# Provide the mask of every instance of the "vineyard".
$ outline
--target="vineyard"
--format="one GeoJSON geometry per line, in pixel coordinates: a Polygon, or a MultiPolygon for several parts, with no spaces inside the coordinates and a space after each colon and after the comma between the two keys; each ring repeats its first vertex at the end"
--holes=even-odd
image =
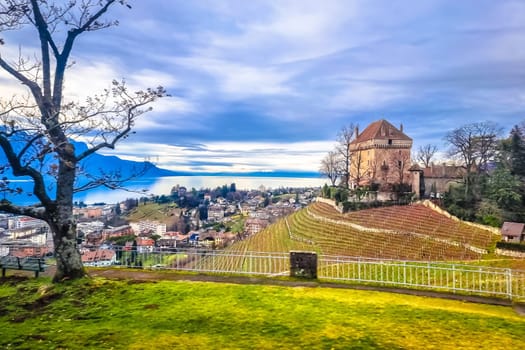
{"type": "MultiPolygon", "coordinates": [[[[235,243],[226,250],[230,254],[239,253],[238,260],[224,257],[224,263],[219,262],[220,257],[215,257],[214,265],[220,266],[227,271],[247,263],[244,258],[248,252],[287,253],[292,250],[312,251],[326,255],[418,261],[451,261],[478,260],[491,249],[499,238],[488,230],[471,226],[461,221],[456,221],[422,205],[399,206],[362,210],[341,215],[328,204],[314,203],[284,218],[257,234],[235,243]]],[[[206,259],[200,259],[194,263],[206,264],[206,259]]]]}
{"type": "Polygon", "coordinates": [[[290,251],[308,251],[317,253],[317,276],[323,280],[356,283],[374,283],[386,286],[434,290],[455,293],[462,293],[519,300],[525,299],[525,271],[479,265],[480,259],[493,249],[499,236],[489,229],[459,221],[419,204],[362,210],[345,214],[341,214],[328,204],[316,202],[282,219],[257,234],[236,242],[225,250],[200,250],[196,249],[180,250],[170,255],[154,252],[141,258],[147,262],[155,262],[164,268],[202,273],[220,273],[265,276],[288,276],[290,272],[290,251]]]}

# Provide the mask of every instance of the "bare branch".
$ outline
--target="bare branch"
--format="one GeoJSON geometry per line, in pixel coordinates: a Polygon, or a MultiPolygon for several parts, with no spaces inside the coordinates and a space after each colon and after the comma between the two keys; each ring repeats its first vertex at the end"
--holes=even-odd
{"type": "MultiPolygon", "coordinates": [[[[97,144],[85,151],[76,157],[77,161],[79,161],[104,148],[114,149],[117,142],[126,137],[130,132],[136,117],[148,111],[140,108],[149,104],[157,99],[166,95],[166,91],[161,86],[156,89],[149,89],[145,91],[136,92],[134,96],[130,95],[127,91],[125,84],[114,81],[115,88],[114,89],[115,94],[124,100],[121,104],[126,107],[125,109],[125,114],[123,117],[123,128],[113,128],[109,129],[109,133],[112,134],[111,140],[97,144]]],[[[111,124],[119,123],[114,118],[111,118],[111,124]]],[[[105,139],[106,135],[102,133],[102,137],[105,139]]]]}
{"type": "Polygon", "coordinates": [[[331,182],[332,186],[335,186],[337,179],[341,173],[341,166],[342,160],[336,152],[330,151],[321,162],[321,165],[319,170],[321,174],[326,176],[331,182]]]}
{"type": "Polygon", "coordinates": [[[10,65],[0,56],[0,66],[6,71],[18,80],[23,84],[29,87],[36,101],[39,105],[42,100],[42,95],[41,90],[37,83],[29,79],[17,70],[10,65]]]}
{"type": "Polygon", "coordinates": [[[143,175],[154,165],[150,163],[145,162],[143,167],[139,168],[134,168],[130,174],[124,177],[120,170],[112,171],[108,172],[103,169],[99,169],[99,175],[91,173],[85,172],[81,169],[77,170],[78,175],[89,180],[85,183],[74,188],[74,193],[78,193],[100,187],[105,187],[112,190],[116,190],[117,189],[135,193],[144,193],[144,190],[138,191],[129,189],[125,187],[125,183],[143,175]]]}
{"type": "Polygon", "coordinates": [[[343,164],[341,174],[342,180],[347,188],[350,180],[350,174],[351,156],[350,145],[354,138],[355,129],[358,126],[351,123],[348,125],[343,127],[338,134],[337,139],[338,144],[336,150],[339,154],[342,159],[343,164]]]}
{"type": "Polygon", "coordinates": [[[19,206],[14,204],[9,201],[4,199],[0,201],[0,211],[2,211],[18,215],[24,215],[43,220],[46,220],[47,218],[45,214],[45,208],[39,205],[31,206],[19,206]]]}
{"type": "Polygon", "coordinates": [[[62,93],[64,76],[68,61],[74,42],[78,35],[79,35],[87,30],[94,29],[101,29],[97,23],[97,20],[101,17],[116,0],[107,0],[106,4],[86,20],[85,23],[82,23],[82,18],[89,13],[89,7],[85,4],[81,17],[81,21],[78,28],[71,29],[68,33],[62,52],[56,57],[55,80],[53,90],[53,102],[55,106],[59,106],[62,101],[62,93]],[[94,26],[94,28],[90,27],[94,26]]]}
{"type": "Polygon", "coordinates": [[[419,147],[418,152],[416,156],[416,160],[421,162],[424,166],[428,168],[430,165],[431,160],[436,153],[438,149],[437,150],[437,146],[431,144],[427,144],[419,147]]]}
{"type": "Polygon", "coordinates": [[[6,137],[0,136],[0,147],[4,152],[11,167],[14,175],[18,177],[23,176],[28,176],[33,180],[34,184],[34,193],[43,205],[51,205],[51,200],[48,196],[45,190],[45,183],[42,174],[35,169],[29,166],[23,166],[20,161],[16,154],[10,141],[6,137]]]}

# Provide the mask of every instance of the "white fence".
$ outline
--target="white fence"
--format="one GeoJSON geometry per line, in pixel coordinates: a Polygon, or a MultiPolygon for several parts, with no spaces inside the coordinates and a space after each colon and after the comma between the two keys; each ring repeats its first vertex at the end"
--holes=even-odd
{"type": "MultiPolygon", "coordinates": [[[[525,271],[469,265],[428,262],[397,261],[335,256],[319,255],[317,261],[317,275],[320,280],[417,289],[433,290],[447,292],[525,300],[525,271]]],[[[290,257],[289,253],[239,252],[193,250],[189,249],[170,252],[155,252],[139,254],[136,259],[141,259],[139,266],[146,268],[161,268],[185,271],[269,276],[290,275],[290,257]]]]}
{"type": "MultiPolygon", "coordinates": [[[[458,293],[525,301],[525,271],[482,266],[429,262],[400,261],[338,256],[317,255],[317,275],[320,280],[347,283],[376,285],[405,288],[432,290],[451,293],[458,293]]],[[[290,254],[270,252],[231,252],[219,250],[185,249],[168,250],[157,250],[150,252],[116,251],[116,259],[121,267],[135,267],[151,269],[168,269],[208,273],[235,274],[258,276],[290,276],[290,254]]],[[[92,261],[91,266],[108,266],[108,261],[92,261]]]]}
{"type": "Polygon", "coordinates": [[[358,258],[319,256],[318,274],[319,278],[337,281],[347,281],[355,283],[376,284],[387,286],[441,291],[442,292],[460,293],[494,297],[502,297],[510,299],[525,299],[525,271],[479,266],[430,262],[426,263],[418,262],[377,260],[358,258]]]}

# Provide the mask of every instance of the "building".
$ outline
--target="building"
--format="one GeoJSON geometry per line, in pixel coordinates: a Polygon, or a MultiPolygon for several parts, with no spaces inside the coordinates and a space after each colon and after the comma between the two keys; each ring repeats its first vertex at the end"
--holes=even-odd
{"type": "Polygon", "coordinates": [[[508,222],[504,222],[501,231],[502,236],[504,241],[509,242],[518,243],[522,242],[525,238],[524,230],[525,226],[525,223],[508,222]]]}
{"type": "Polygon", "coordinates": [[[411,163],[411,155],[412,139],[403,133],[403,125],[398,129],[386,120],[382,119],[374,122],[364,129],[361,134],[356,127],[355,134],[355,138],[350,144],[350,154],[351,156],[349,185],[353,188],[360,186],[365,186],[374,184],[378,184],[382,190],[390,190],[392,185],[411,182],[409,170],[411,163]]]}
{"type": "Polygon", "coordinates": [[[161,223],[157,221],[144,220],[137,223],[131,223],[130,225],[134,232],[138,234],[155,234],[161,236],[166,234],[167,227],[165,223],[161,223]]]}
{"type": "Polygon", "coordinates": [[[137,246],[137,250],[140,254],[141,253],[153,252],[155,246],[155,242],[153,239],[145,237],[138,237],[136,238],[137,246]]]}
{"type": "Polygon", "coordinates": [[[224,208],[219,204],[216,204],[208,206],[208,220],[211,221],[219,221],[224,218],[225,214],[224,208]]]}
{"type": "Polygon", "coordinates": [[[259,232],[269,225],[269,220],[256,218],[248,218],[245,222],[245,232],[250,235],[251,235],[255,234],[259,232]]]}
{"type": "Polygon", "coordinates": [[[112,250],[106,249],[99,249],[94,251],[86,251],[82,253],[81,258],[82,262],[84,266],[109,266],[114,264],[117,262],[116,257],[116,252],[112,250]]]}
{"type": "Polygon", "coordinates": [[[108,240],[109,238],[116,237],[120,237],[129,235],[133,235],[133,231],[130,225],[121,225],[123,226],[109,228],[102,231],[102,239],[104,240],[108,240]]]}
{"type": "Polygon", "coordinates": [[[458,183],[462,181],[466,172],[466,170],[464,166],[441,164],[437,164],[431,163],[430,166],[422,169],[425,191],[425,195],[438,198],[444,193],[447,192],[452,183],[458,183]]]}
{"type": "Polygon", "coordinates": [[[44,227],[48,227],[47,223],[45,221],[26,216],[10,216],[12,217],[8,217],[8,228],[11,229],[20,229],[29,228],[44,227]]]}

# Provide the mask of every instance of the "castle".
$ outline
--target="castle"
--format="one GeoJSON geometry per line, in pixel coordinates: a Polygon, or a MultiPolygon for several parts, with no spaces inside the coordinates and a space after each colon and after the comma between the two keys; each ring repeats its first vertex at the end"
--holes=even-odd
{"type": "Polygon", "coordinates": [[[424,195],[435,196],[447,191],[451,183],[461,181],[465,171],[463,166],[430,163],[429,167],[423,168],[411,163],[411,157],[412,139],[403,132],[403,125],[397,128],[386,120],[382,119],[371,123],[361,134],[357,127],[354,132],[355,138],[350,144],[350,172],[349,187],[354,188],[364,186],[377,186],[379,191],[390,192],[396,189],[403,191],[410,191],[415,193],[418,198],[424,195]]]}
{"type": "Polygon", "coordinates": [[[370,186],[374,184],[379,185],[379,189],[385,191],[391,191],[393,185],[407,184],[411,183],[410,172],[412,139],[403,132],[403,125],[401,124],[399,129],[394,126],[386,120],[382,119],[371,124],[364,130],[360,134],[357,127],[355,131],[355,138],[350,144],[350,153],[351,157],[350,166],[350,176],[349,183],[350,187],[355,188],[359,186],[370,186]]]}

